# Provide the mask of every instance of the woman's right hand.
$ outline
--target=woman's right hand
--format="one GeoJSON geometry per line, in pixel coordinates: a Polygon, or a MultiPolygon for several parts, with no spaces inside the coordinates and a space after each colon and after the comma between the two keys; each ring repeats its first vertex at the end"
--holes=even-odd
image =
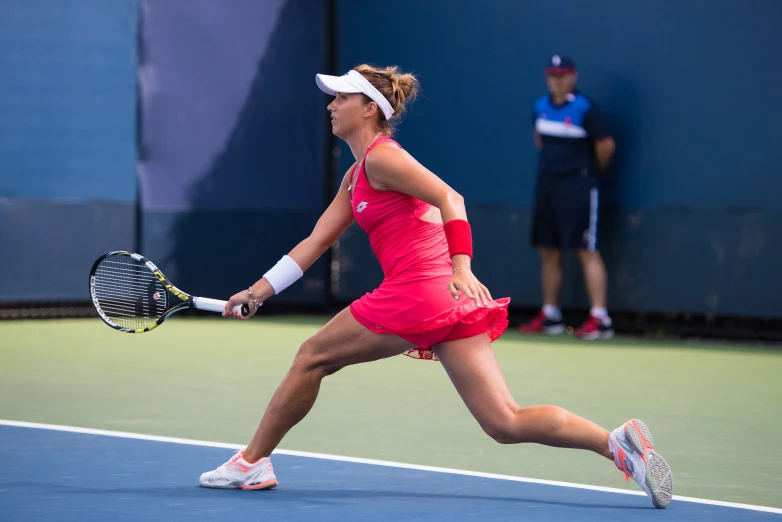
{"type": "Polygon", "coordinates": [[[228,301],[222,315],[226,317],[232,316],[242,320],[246,320],[252,317],[257,312],[258,308],[255,303],[255,301],[261,304],[274,294],[274,290],[266,279],[262,279],[257,282],[248,290],[241,291],[233,295],[228,301]],[[249,311],[248,315],[244,316],[239,312],[232,309],[238,305],[247,305],[249,311]],[[250,295],[251,290],[253,299],[250,295]]]}
{"type": "Polygon", "coordinates": [[[228,301],[222,315],[225,317],[234,317],[241,320],[245,320],[251,318],[256,313],[257,308],[250,298],[248,290],[243,290],[233,295],[228,301]],[[249,311],[247,316],[243,316],[239,311],[235,311],[232,309],[238,305],[246,305],[249,311]]]}

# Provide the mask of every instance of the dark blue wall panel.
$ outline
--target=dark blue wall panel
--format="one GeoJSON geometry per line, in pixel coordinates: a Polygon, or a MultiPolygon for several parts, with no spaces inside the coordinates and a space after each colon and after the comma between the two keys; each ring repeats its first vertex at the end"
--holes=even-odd
{"type": "MultiPolygon", "coordinates": [[[[145,246],[142,253],[151,259],[177,286],[194,295],[222,299],[227,299],[234,293],[246,288],[257,280],[299,241],[305,237],[319,217],[319,212],[244,211],[204,212],[177,212],[145,212],[142,231],[145,246]]],[[[325,303],[329,274],[328,264],[324,258],[315,263],[300,280],[274,299],[275,303],[314,305],[325,303]]]]}
{"type": "Polygon", "coordinates": [[[88,279],[90,267],[98,256],[108,251],[126,249],[133,241],[135,210],[133,203],[115,202],[77,202],[0,198],[0,302],[83,300],[89,300],[88,279]]]}
{"type": "Polygon", "coordinates": [[[140,74],[142,129],[141,187],[143,209],[152,211],[213,210],[306,210],[322,208],[324,194],[325,124],[327,114],[322,93],[315,87],[314,76],[323,69],[327,58],[325,4],[299,0],[236,0],[228,6],[211,0],[172,0],[165,2],[143,1],[143,38],[140,74]]]}
{"type": "MultiPolygon", "coordinates": [[[[529,248],[529,221],[534,183],[535,152],[532,146],[530,112],[534,100],[545,92],[543,65],[552,53],[572,54],[580,68],[579,87],[603,106],[619,147],[615,164],[604,181],[601,201],[606,204],[601,235],[610,276],[610,306],[618,309],[782,316],[782,303],[763,288],[780,286],[775,266],[782,255],[779,239],[782,210],[778,144],[782,142],[782,98],[774,94],[782,87],[782,47],[778,33],[782,3],[772,0],[747,3],[736,0],[684,0],[677,2],[632,2],[610,0],[594,3],[566,0],[555,5],[531,0],[456,3],[448,0],[398,0],[393,7],[393,25],[380,37],[377,25],[389,16],[389,3],[376,0],[338,0],[339,30],[339,69],[344,72],[359,63],[396,64],[419,75],[424,90],[407,115],[397,136],[402,145],[466,197],[478,253],[474,267],[496,295],[510,295],[516,305],[538,305],[540,298],[537,254],[529,248]]],[[[354,298],[378,284],[380,273],[359,230],[351,232],[341,243],[340,297],[354,298]]],[[[576,266],[569,266],[570,277],[563,301],[566,306],[586,305],[576,266]]],[[[341,166],[343,173],[353,159],[343,146],[341,166]]]]}
{"type": "MultiPolygon", "coordinates": [[[[208,0],[143,1],[142,57],[140,70],[141,104],[141,147],[140,169],[142,217],[142,253],[160,265],[184,290],[223,298],[252,284],[284,254],[310,233],[323,207],[326,194],[326,101],[313,79],[326,68],[328,43],[327,3],[304,0],[237,0],[225,3],[208,0]]],[[[277,302],[325,303],[328,274],[324,260],[311,269],[306,278],[277,298],[277,302]]]]}

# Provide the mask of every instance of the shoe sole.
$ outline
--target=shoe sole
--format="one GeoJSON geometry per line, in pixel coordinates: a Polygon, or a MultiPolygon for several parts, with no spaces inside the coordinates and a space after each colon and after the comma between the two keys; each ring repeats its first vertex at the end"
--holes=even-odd
{"type": "Polygon", "coordinates": [[[199,483],[200,487],[215,489],[234,489],[255,490],[259,490],[272,489],[278,486],[278,481],[274,478],[258,484],[254,484],[243,486],[238,486],[229,484],[221,485],[216,485],[200,482],[199,483]]]}
{"type": "Polygon", "coordinates": [[[261,490],[272,489],[278,486],[277,480],[274,479],[258,484],[246,486],[239,486],[239,489],[248,490],[261,490]]]}
{"type": "Polygon", "coordinates": [[[651,492],[651,500],[656,508],[663,509],[669,505],[672,499],[674,486],[672,473],[670,467],[662,456],[654,450],[654,444],[652,434],[646,425],[642,421],[635,419],[626,423],[624,427],[625,435],[636,451],[644,455],[644,460],[646,464],[646,484],[651,492]]]}

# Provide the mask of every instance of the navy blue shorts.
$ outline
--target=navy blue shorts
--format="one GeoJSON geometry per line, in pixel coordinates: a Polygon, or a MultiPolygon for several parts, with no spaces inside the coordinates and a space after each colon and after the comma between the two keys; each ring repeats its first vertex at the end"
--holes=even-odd
{"type": "Polygon", "coordinates": [[[539,180],[536,188],[532,224],[532,243],[534,247],[552,247],[562,249],[579,249],[594,251],[598,249],[598,221],[599,205],[598,188],[595,180],[579,178],[565,178],[567,179],[539,180]]]}

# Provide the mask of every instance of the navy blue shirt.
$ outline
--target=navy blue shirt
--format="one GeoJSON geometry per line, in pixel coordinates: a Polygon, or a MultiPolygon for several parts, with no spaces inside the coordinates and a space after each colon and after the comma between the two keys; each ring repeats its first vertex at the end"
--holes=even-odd
{"type": "Polygon", "coordinates": [[[594,149],[595,141],[609,136],[602,113],[594,102],[579,92],[568,95],[567,102],[561,105],[554,105],[550,95],[542,96],[535,104],[533,114],[533,125],[541,138],[542,146],[539,152],[538,165],[538,175],[594,177],[598,174],[594,149]]]}

